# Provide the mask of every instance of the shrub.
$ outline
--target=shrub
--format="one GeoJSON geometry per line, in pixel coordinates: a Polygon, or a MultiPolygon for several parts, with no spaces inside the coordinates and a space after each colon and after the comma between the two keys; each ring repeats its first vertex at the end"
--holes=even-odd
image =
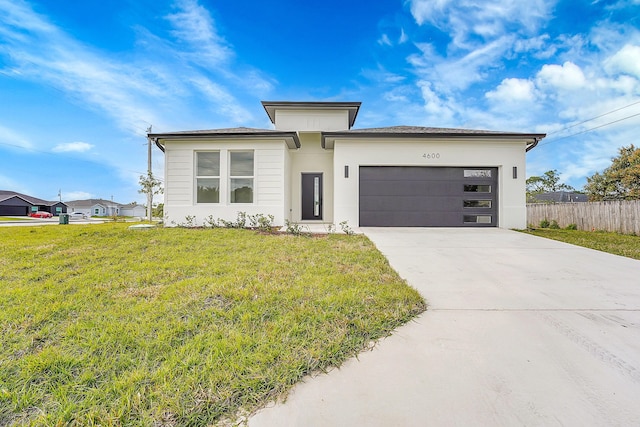
{"type": "Polygon", "coordinates": [[[251,227],[259,231],[268,233],[272,232],[273,226],[274,216],[270,214],[266,216],[262,214],[252,215],[248,216],[251,227]]]}
{"type": "Polygon", "coordinates": [[[193,215],[188,215],[186,216],[185,217],[185,222],[183,223],[177,224],[181,227],[190,228],[192,228],[196,226],[195,216],[193,215]]]}
{"type": "Polygon", "coordinates": [[[576,230],[578,229],[577,224],[573,223],[571,224],[569,224],[566,228],[566,230],[576,230]]]}
{"type": "Polygon", "coordinates": [[[205,227],[213,228],[217,228],[221,227],[221,226],[218,221],[212,216],[214,215],[208,215],[210,216],[206,217],[203,223],[205,227]]]}
{"type": "Polygon", "coordinates": [[[552,229],[560,229],[559,225],[556,220],[552,220],[549,225],[549,228],[552,229]]]}
{"type": "Polygon", "coordinates": [[[293,235],[298,236],[308,234],[308,232],[305,232],[302,225],[298,224],[287,219],[285,221],[286,232],[293,235]]]}
{"type": "Polygon", "coordinates": [[[540,221],[539,226],[541,228],[548,228],[550,226],[550,222],[546,219],[540,221]]]}
{"type": "Polygon", "coordinates": [[[339,223],[340,226],[342,231],[347,235],[353,235],[354,233],[353,229],[348,225],[348,220],[347,222],[346,220],[339,223]]]}

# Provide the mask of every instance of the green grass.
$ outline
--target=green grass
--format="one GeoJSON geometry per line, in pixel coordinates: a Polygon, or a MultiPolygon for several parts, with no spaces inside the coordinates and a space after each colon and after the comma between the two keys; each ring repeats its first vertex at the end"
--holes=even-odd
{"type": "Polygon", "coordinates": [[[25,217],[4,217],[0,216],[0,221],[26,221],[31,220],[31,218],[25,217]]]}
{"type": "Polygon", "coordinates": [[[602,251],[631,258],[640,260],[640,237],[638,236],[599,231],[585,231],[573,230],[551,229],[541,229],[536,229],[522,230],[527,233],[572,244],[602,251]]]}
{"type": "Polygon", "coordinates": [[[247,230],[213,229],[173,229],[129,230],[125,224],[113,224],[0,228],[0,425],[202,426],[250,413],[287,390],[307,374],[337,366],[425,309],[425,304],[419,294],[400,279],[366,237],[337,235],[310,238],[285,235],[263,235],[247,230]]]}

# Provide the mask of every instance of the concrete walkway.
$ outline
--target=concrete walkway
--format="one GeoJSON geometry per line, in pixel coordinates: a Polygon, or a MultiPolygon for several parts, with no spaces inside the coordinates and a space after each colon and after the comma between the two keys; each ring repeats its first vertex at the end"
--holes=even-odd
{"type": "Polygon", "coordinates": [[[285,402],[268,407],[249,419],[250,427],[281,426],[622,426],[640,425],[640,261],[633,260],[502,229],[402,229],[364,228],[364,232],[388,258],[392,266],[428,299],[431,308],[415,321],[402,327],[375,347],[327,374],[308,379],[296,387],[285,402]]]}

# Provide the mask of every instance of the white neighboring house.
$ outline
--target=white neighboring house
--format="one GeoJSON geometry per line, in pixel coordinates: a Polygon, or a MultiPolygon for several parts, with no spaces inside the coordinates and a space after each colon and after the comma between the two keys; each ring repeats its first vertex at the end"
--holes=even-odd
{"type": "Polygon", "coordinates": [[[120,215],[124,216],[137,217],[146,217],[146,209],[143,205],[135,204],[128,204],[120,206],[120,215]]]}
{"type": "Polygon", "coordinates": [[[112,201],[101,199],[88,199],[84,200],[78,200],[66,202],[69,213],[79,212],[89,216],[144,216],[146,210],[144,206],[135,204],[131,204],[123,205],[112,201]]]}
{"type": "Polygon", "coordinates": [[[276,129],[235,128],[147,134],[165,154],[165,224],[169,226],[183,223],[187,217],[194,216],[196,224],[203,224],[207,217],[234,220],[238,213],[274,215],[274,225],[283,225],[286,220],[298,223],[338,224],[346,220],[350,227],[365,226],[481,227],[526,228],[525,154],[547,135],[543,134],[406,126],[365,129],[352,129],[360,107],[360,102],[266,102],[262,105],[276,129]]]}

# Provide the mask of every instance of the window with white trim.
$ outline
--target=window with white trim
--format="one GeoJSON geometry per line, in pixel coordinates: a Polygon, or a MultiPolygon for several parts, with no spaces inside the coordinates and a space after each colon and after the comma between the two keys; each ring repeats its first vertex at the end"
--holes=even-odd
{"type": "Polygon", "coordinates": [[[203,151],[201,152],[196,152],[196,203],[220,203],[220,151],[203,151]]]}
{"type": "Polygon", "coordinates": [[[229,151],[229,179],[230,203],[253,203],[254,181],[254,151],[229,151]]]}

